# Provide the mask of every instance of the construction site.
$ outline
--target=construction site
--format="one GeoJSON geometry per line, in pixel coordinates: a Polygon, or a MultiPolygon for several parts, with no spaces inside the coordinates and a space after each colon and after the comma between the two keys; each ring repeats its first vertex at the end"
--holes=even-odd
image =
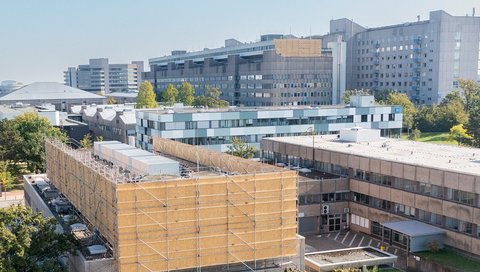
{"type": "Polygon", "coordinates": [[[115,142],[95,142],[93,150],[75,150],[62,143],[46,141],[47,175],[51,183],[76,209],[89,229],[100,236],[113,254],[116,271],[257,271],[278,271],[290,266],[299,268],[297,263],[304,256],[297,257],[297,172],[161,138],[154,138],[154,154],[115,142]]]}

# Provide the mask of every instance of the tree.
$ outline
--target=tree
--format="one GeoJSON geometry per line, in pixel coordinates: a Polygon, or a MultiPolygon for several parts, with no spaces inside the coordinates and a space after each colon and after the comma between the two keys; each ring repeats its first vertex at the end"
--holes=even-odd
{"type": "Polygon", "coordinates": [[[27,168],[30,172],[45,172],[45,157],[44,142],[46,138],[56,139],[65,142],[68,137],[57,128],[53,127],[49,120],[45,117],[41,117],[36,113],[29,112],[14,118],[8,128],[14,130],[7,133],[18,137],[11,138],[8,144],[14,151],[13,157],[7,158],[17,163],[22,162],[26,164],[27,168]]]}
{"type": "Polygon", "coordinates": [[[415,141],[420,138],[421,134],[421,131],[418,129],[413,129],[411,134],[408,135],[408,139],[414,141],[415,141]]]}
{"type": "Polygon", "coordinates": [[[233,136],[231,145],[228,146],[228,150],[227,153],[235,156],[248,159],[253,158],[254,155],[256,150],[253,146],[248,145],[245,141],[238,137],[234,137],[233,136]]]}
{"type": "Polygon", "coordinates": [[[7,161],[11,161],[15,160],[17,153],[12,143],[15,143],[21,141],[21,136],[18,130],[16,130],[14,120],[4,119],[0,121],[0,160],[7,161]]]}
{"type": "Polygon", "coordinates": [[[14,180],[13,176],[10,171],[8,171],[6,162],[0,162],[0,195],[2,190],[6,192],[8,188],[9,189],[10,189],[14,180]]]}
{"type": "Polygon", "coordinates": [[[175,103],[179,92],[172,84],[168,84],[166,88],[163,90],[162,97],[162,101],[168,105],[171,106],[175,103]]]}
{"type": "Polygon", "coordinates": [[[465,109],[468,114],[468,122],[466,126],[468,132],[473,138],[473,144],[480,147],[480,84],[479,84],[472,80],[459,80],[460,87],[463,91],[465,102],[465,109]]]}
{"type": "Polygon", "coordinates": [[[92,143],[91,142],[91,135],[92,134],[88,133],[87,134],[86,133],[80,142],[82,149],[87,149],[91,148],[92,143]]]}
{"type": "Polygon", "coordinates": [[[117,104],[117,102],[114,97],[109,96],[107,99],[107,104],[117,104]]]}
{"type": "Polygon", "coordinates": [[[3,209],[0,209],[0,271],[12,272],[17,271],[64,271],[58,264],[57,259],[60,255],[67,253],[74,254],[78,246],[77,242],[71,233],[55,233],[56,223],[54,218],[45,218],[39,213],[35,213],[29,208],[18,205],[3,209]]]}
{"type": "Polygon", "coordinates": [[[100,142],[104,141],[104,140],[103,136],[99,135],[100,136],[96,136],[95,141],[96,142],[100,142]]]}
{"type": "Polygon", "coordinates": [[[450,129],[450,133],[449,135],[452,140],[456,140],[457,141],[459,145],[464,141],[473,139],[473,137],[467,133],[467,131],[463,126],[463,124],[459,124],[454,126],[450,129]]]}
{"type": "Polygon", "coordinates": [[[205,90],[205,94],[200,96],[197,96],[194,101],[194,106],[200,107],[201,106],[213,108],[221,108],[228,107],[229,103],[227,101],[223,100],[220,99],[221,92],[218,88],[214,87],[207,86],[205,90]]]}
{"type": "Polygon", "coordinates": [[[402,93],[396,92],[391,92],[388,96],[387,100],[387,104],[394,105],[401,105],[403,109],[403,128],[407,130],[408,131],[412,129],[414,125],[414,116],[416,112],[416,108],[407,95],[402,93]]]}
{"type": "Polygon", "coordinates": [[[181,101],[184,105],[189,106],[193,105],[195,99],[194,94],[195,94],[195,90],[191,84],[187,82],[183,82],[180,87],[178,94],[178,99],[180,103],[181,101]]]}
{"type": "Polygon", "coordinates": [[[156,95],[150,82],[146,81],[144,81],[140,86],[136,101],[136,108],[142,109],[143,108],[154,108],[158,107],[158,105],[156,101],[156,95]]]}

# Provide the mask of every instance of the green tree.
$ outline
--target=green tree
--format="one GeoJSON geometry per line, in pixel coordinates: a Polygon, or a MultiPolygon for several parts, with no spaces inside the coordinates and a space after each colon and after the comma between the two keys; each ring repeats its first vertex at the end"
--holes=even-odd
{"type": "Polygon", "coordinates": [[[480,84],[479,84],[472,80],[459,80],[460,87],[463,91],[465,102],[465,109],[468,114],[468,121],[466,127],[468,132],[473,138],[473,144],[480,147],[480,84]]]}
{"type": "Polygon", "coordinates": [[[4,119],[0,121],[0,159],[7,162],[11,161],[15,161],[17,153],[13,144],[11,143],[15,143],[21,141],[21,136],[19,131],[15,128],[15,124],[14,120],[4,119]]]}
{"type": "Polygon", "coordinates": [[[57,258],[61,255],[68,253],[74,254],[78,244],[71,233],[55,233],[56,223],[54,218],[45,218],[39,213],[35,213],[29,208],[18,205],[4,209],[0,209],[0,271],[12,272],[17,271],[63,271],[62,267],[58,266],[57,258]]]}
{"type": "Polygon", "coordinates": [[[158,107],[158,105],[156,101],[156,95],[150,82],[146,81],[144,81],[140,86],[138,94],[136,100],[136,108],[140,109],[145,108],[154,108],[158,107]]]}
{"type": "Polygon", "coordinates": [[[80,142],[82,149],[87,149],[91,148],[92,142],[91,143],[91,138],[92,138],[90,133],[86,133],[80,142]]]}
{"type": "Polygon", "coordinates": [[[194,102],[195,98],[194,96],[195,92],[195,90],[191,84],[187,82],[183,82],[179,88],[178,97],[179,102],[183,102],[182,103],[187,106],[192,106],[194,102]]]}
{"type": "Polygon", "coordinates": [[[220,99],[221,92],[218,88],[214,87],[207,86],[206,91],[205,89],[205,94],[200,96],[197,96],[194,101],[194,106],[200,107],[201,106],[213,108],[221,108],[228,107],[229,103],[227,101],[223,100],[220,99]]]}
{"type": "MultiPolygon", "coordinates": [[[[13,119],[13,124],[10,128],[17,132],[18,132],[19,137],[12,139],[9,144],[16,152],[13,158],[9,158],[17,163],[22,162],[26,164],[28,171],[33,172],[45,172],[45,155],[44,144],[45,138],[57,139],[65,142],[67,138],[65,134],[61,132],[58,128],[53,127],[49,120],[47,118],[38,116],[38,114],[30,112],[18,116],[13,119]]],[[[15,134],[15,132],[11,132],[11,134],[15,134]]]]}
{"type": "Polygon", "coordinates": [[[411,133],[408,135],[408,139],[411,140],[415,141],[420,138],[421,134],[421,131],[418,129],[413,129],[411,133]]]}
{"type": "Polygon", "coordinates": [[[6,191],[11,188],[13,184],[14,178],[10,171],[7,168],[7,164],[4,162],[0,161],[0,191],[6,191]]]}
{"type": "Polygon", "coordinates": [[[95,140],[96,142],[100,142],[104,141],[104,140],[103,136],[99,135],[100,136],[96,136],[95,140]]]}
{"type": "Polygon", "coordinates": [[[162,97],[162,102],[166,103],[167,105],[172,106],[176,101],[179,92],[172,84],[168,84],[166,88],[163,90],[162,97]]]}
{"type": "Polygon", "coordinates": [[[466,140],[472,140],[473,138],[472,136],[468,134],[466,129],[463,126],[463,124],[459,124],[454,126],[450,129],[450,133],[449,135],[452,140],[456,140],[457,141],[459,145],[466,140]]]}
{"type": "Polygon", "coordinates": [[[238,137],[234,137],[233,136],[231,145],[228,146],[228,149],[227,153],[235,156],[248,159],[253,158],[253,157],[255,153],[255,148],[252,146],[248,145],[245,141],[238,137]]]}
{"type": "Polygon", "coordinates": [[[414,117],[416,112],[416,108],[407,95],[402,93],[396,92],[391,92],[388,96],[387,100],[387,104],[392,105],[401,105],[403,109],[403,128],[408,131],[409,131],[413,128],[414,124],[414,117]]]}

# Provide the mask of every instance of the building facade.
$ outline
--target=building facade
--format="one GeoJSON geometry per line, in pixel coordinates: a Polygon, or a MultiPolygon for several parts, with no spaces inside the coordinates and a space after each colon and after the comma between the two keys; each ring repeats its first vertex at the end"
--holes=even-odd
{"type": "Polygon", "coordinates": [[[342,55],[336,52],[345,48],[340,40],[335,43],[323,44],[321,39],[302,39],[289,35],[275,35],[271,34],[261,36],[261,41],[252,43],[244,43],[231,39],[225,41],[225,47],[194,52],[174,51],[171,56],[153,58],[149,60],[151,71],[145,74],[147,80],[151,81],[157,92],[161,92],[169,83],[179,87],[182,82],[190,82],[196,90],[197,95],[202,94],[207,86],[219,88],[222,92],[221,98],[233,105],[258,106],[311,105],[332,105],[332,96],[344,91],[345,74],[337,68],[342,64],[342,55]]]}
{"type": "Polygon", "coordinates": [[[78,217],[86,232],[92,232],[103,239],[103,245],[113,258],[110,269],[116,271],[190,271],[194,270],[215,271],[243,271],[247,270],[282,271],[288,268],[303,268],[303,253],[300,257],[297,252],[304,252],[296,235],[296,177],[296,172],[164,139],[155,139],[155,151],[162,155],[150,155],[139,158],[135,148],[117,143],[105,142],[95,143],[94,153],[70,149],[61,143],[46,142],[47,186],[63,195],[62,202],[68,204],[78,217]],[[176,162],[176,174],[163,172],[152,174],[149,170],[163,169],[166,163],[176,162]]]}
{"type": "MultiPolygon", "coordinates": [[[[300,183],[299,192],[299,211],[303,217],[299,219],[300,230],[306,233],[318,233],[337,230],[335,226],[331,228],[330,216],[345,216],[340,222],[351,229],[380,237],[384,226],[388,226],[387,222],[406,220],[420,221],[443,230],[445,234],[443,242],[447,245],[476,255],[480,255],[480,181],[480,175],[478,164],[479,149],[441,145],[381,138],[377,140],[356,142],[343,139],[341,133],[339,138],[335,136],[315,136],[312,144],[312,136],[263,139],[261,146],[265,160],[269,160],[273,163],[289,163],[293,166],[304,167],[333,176],[320,179],[311,179],[305,186],[312,189],[302,191],[300,183]],[[350,196],[342,197],[343,192],[350,192],[350,196]],[[323,197],[333,192],[332,197],[323,197]],[[346,199],[348,205],[339,200],[346,199]]],[[[402,236],[385,233],[384,239],[396,245],[407,246],[402,236]]]]}
{"type": "Polygon", "coordinates": [[[430,12],[429,19],[424,21],[411,22],[402,24],[372,28],[364,27],[347,19],[331,20],[330,25],[330,34],[320,37],[326,41],[340,38],[347,43],[347,89],[369,89],[374,91],[389,90],[395,90],[408,94],[413,101],[419,104],[431,104],[438,103],[452,90],[458,88],[458,79],[480,80],[480,17],[470,16],[453,16],[441,10],[430,12]]]}
{"type": "Polygon", "coordinates": [[[338,133],[339,129],[357,126],[368,128],[376,128],[381,129],[383,135],[392,137],[399,135],[402,124],[402,110],[400,106],[373,106],[373,96],[367,96],[351,106],[295,107],[234,107],[222,109],[205,109],[193,108],[160,110],[156,109],[136,110],[137,128],[137,145],[144,149],[152,150],[152,137],[157,136],[195,145],[201,145],[222,152],[227,151],[233,137],[240,137],[247,143],[257,149],[262,138],[267,137],[275,137],[304,135],[313,131],[319,134],[338,133]]]}
{"type": "Polygon", "coordinates": [[[113,140],[128,144],[135,145],[136,124],[135,113],[133,106],[119,104],[117,105],[84,105],[76,106],[71,109],[73,113],[81,115],[82,122],[86,123],[93,138],[102,137],[104,141],[109,141],[113,140]]]}
{"type": "Polygon", "coordinates": [[[100,58],[98,59],[90,59],[88,65],[80,65],[77,67],[69,67],[64,73],[64,77],[65,85],[81,89],[86,91],[98,93],[125,92],[137,92],[142,80],[142,74],[144,71],[144,66],[143,61],[134,61],[130,64],[110,64],[108,58],[100,58]]]}

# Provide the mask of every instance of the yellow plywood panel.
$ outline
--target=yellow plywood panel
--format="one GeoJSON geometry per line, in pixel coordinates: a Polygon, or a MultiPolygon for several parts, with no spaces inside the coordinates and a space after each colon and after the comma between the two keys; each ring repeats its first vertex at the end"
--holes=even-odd
{"type": "MultiPolygon", "coordinates": [[[[209,266],[294,255],[296,247],[296,173],[270,166],[266,167],[254,162],[243,160],[223,154],[210,161],[215,167],[235,169],[239,172],[254,169],[251,173],[229,176],[217,176],[157,182],[124,183],[118,184],[94,168],[56,146],[47,144],[47,161],[49,175],[57,186],[114,247],[114,254],[117,258],[120,271],[158,271],[193,268],[197,266],[209,266]],[[61,158],[61,163],[50,163],[57,158],[61,158]]],[[[168,147],[170,155],[189,156],[176,153],[180,149],[168,147]]],[[[207,162],[212,153],[201,153],[203,162],[207,162]]],[[[181,149],[188,153],[190,147],[181,145],[181,149]]]]}

